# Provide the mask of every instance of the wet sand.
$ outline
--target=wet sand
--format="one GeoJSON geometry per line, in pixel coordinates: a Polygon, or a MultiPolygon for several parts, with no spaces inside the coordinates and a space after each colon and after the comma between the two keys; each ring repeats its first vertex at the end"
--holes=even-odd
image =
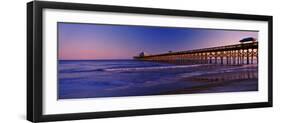
{"type": "MultiPolygon", "coordinates": [[[[194,76],[190,77],[186,77],[182,79],[184,83],[185,82],[201,83],[203,84],[196,86],[187,88],[177,89],[179,90],[170,91],[162,93],[163,94],[183,94],[204,93],[208,93],[229,92],[233,92],[254,91],[258,91],[258,76],[257,67],[253,66],[249,66],[248,69],[243,67],[244,71],[235,72],[231,71],[233,72],[222,71],[218,73],[194,76]]],[[[200,69],[215,69],[216,66],[208,66],[204,68],[197,68],[200,69]]]]}

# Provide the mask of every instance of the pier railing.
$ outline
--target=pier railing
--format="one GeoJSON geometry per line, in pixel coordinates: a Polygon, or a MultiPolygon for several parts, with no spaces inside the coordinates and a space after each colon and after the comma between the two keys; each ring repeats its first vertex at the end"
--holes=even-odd
{"type": "Polygon", "coordinates": [[[161,62],[177,64],[257,64],[258,62],[258,42],[252,42],[250,43],[244,43],[232,45],[223,46],[207,48],[191,50],[175,52],[171,52],[167,53],[150,55],[140,56],[135,56],[134,59],[139,60],[151,61],[156,62],[161,62]]]}

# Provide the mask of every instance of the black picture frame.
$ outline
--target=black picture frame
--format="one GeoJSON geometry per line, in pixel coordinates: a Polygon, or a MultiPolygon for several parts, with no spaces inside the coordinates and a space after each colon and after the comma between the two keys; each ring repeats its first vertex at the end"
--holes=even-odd
{"type": "Polygon", "coordinates": [[[130,7],[120,6],[98,5],[88,4],[72,3],[52,2],[38,1],[34,2],[35,1],[27,3],[27,120],[34,122],[57,121],[69,120],[90,119],[96,118],[119,117],[128,116],[147,115],[160,114],[179,113],[190,112],[209,111],[218,110],[241,109],[250,108],[269,107],[273,107],[272,80],[272,63],[273,58],[272,54],[273,21],[273,17],[271,16],[242,14],[224,13],[211,12],[193,11],[178,10],[162,9],[150,8],[130,7]],[[43,115],[43,102],[42,87],[43,89],[42,78],[43,71],[42,62],[42,44],[42,30],[43,28],[42,23],[42,19],[43,15],[42,10],[46,8],[55,9],[77,10],[96,11],[108,12],[131,13],[158,15],[180,16],[212,18],[237,19],[242,20],[251,20],[264,21],[268,22],[268,101],[264,102],[252,103],[230,104],[185,107],[162,108],[154,109],[127,110],[125,111],[112,111],[102,112],[82,113],[62,114],[54,115],[43,115]]]}

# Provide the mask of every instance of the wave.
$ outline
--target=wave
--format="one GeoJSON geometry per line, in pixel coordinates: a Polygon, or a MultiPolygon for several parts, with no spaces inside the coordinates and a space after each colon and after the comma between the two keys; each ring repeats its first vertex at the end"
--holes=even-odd
{"type": "Polygon", "coordinates": [[[172,69],[187,68],[196,67],[206,65],[204,64],[201,64],[197,65],[183,65],[167,66],[162,66],[146,67],[142,67],[126,68],[113,68],[103,69],[103,71],[142,71],[153,70],[157,70],[172,69]]]}
{"type": "MultiPolygon", "coordinates": [[[[110,72],[119,72],[136,71],[151,71],[155,70],[178,69],[190,68],[194,67],[207,66],[211,64],[197,64],[195,65],[180,65],[162,66],[153,66],[147,67],[149,66],[144,66],[124,67],[107,68],[91,69],[76,69],[60,70],[61,73],[74,73],[91,72],[101,71],[110,72]]],[[[242,69],[242,72],[245,67],[247,71],[248,70],[252,68],[255,69],[256,69],[257,65],[244,65],[240,66],[232,67],[230,66],[229,68],[225,68],[217,69],[209,71],[204,71],[207,72],[230,72],[239,70],[241,71],[242,69]]]]}
{"type": "Polygon", "coordinates": [[[216,69],[207,71],[198,71],[190,73],[184,73],[179,76],[183,77],[190,77],[203,75],[216,74],[221,74],[235,72],[253,72],[257,71],[257,65],[241,65],[243,66],[239,66],[227,68],[216,69]]]}

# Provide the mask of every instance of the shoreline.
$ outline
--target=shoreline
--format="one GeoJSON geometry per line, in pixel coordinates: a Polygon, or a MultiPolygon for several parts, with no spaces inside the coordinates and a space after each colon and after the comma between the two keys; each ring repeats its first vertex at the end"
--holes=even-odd
{"type": "Polygon", "coordinates": [[[185,88],[160,93],[161,95],[170,94],[184,94],[205,93],[210,93],[229,92],[233,92],[254,91],[258,91],[258,75],[257,71],[254,70],[250,71],[230,72],[224,72],[212,74],[203,75],[188,77],[182,79],[184,82],[201,83],[203,84],[191,87],[185,88]]]}
{"type": "MultiPolygon", "coordinates": [[[[181,94],[193,94],[210,93],[215,93],[232,92],[241,92],[254,91],[258,91],[258,88],[252,89],[244,89],[230,90],[226,90],[220,89],[222,90],[215,90],[215,91],[212,89],[219,88],[220,88],[224,86],[231,86],[231,84],[236,84],[234,83],[238,81],[227,81],[229,82],[224,82],[209,84],[200,86],[190,87],[192,88],[187,88],[171,91],[161,93],[158,95],[164,95],[181,94]]],[[[239,82],[247,82],[251,81],[253,82],[257,80],[242,80],[239,82]]]]}

